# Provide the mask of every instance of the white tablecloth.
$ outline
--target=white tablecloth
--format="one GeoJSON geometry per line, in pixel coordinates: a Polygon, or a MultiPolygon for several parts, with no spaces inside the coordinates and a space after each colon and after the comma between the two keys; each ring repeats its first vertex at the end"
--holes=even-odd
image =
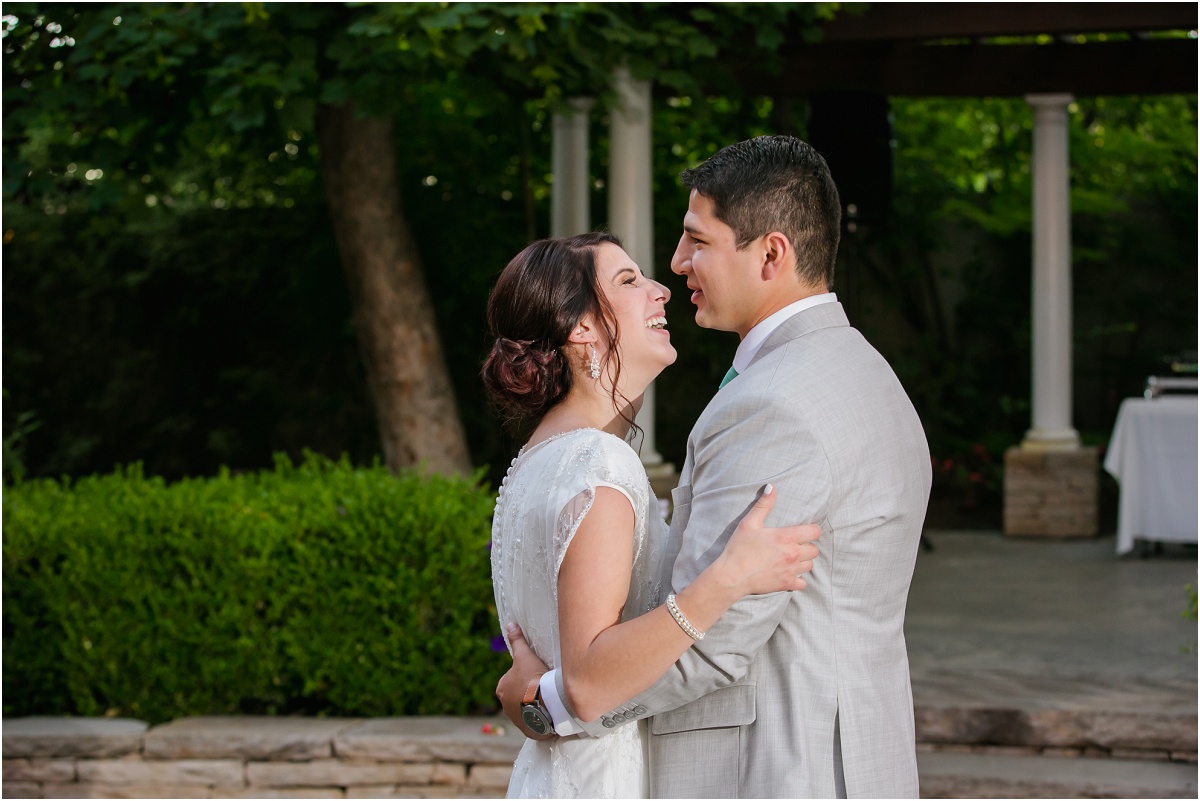
{"type": "Polygon", "coordinates": [[[1117,541],[1117,554],[1124,554],[1133,549],[1135,539],[1165,542],[1197,542],[1197,481],[1198,477],[1197,456],[1197,398],[1193,396],[1163,396],[1154,399],[1128,398],[1121,404],[1103,467],[1120,483],[1117,541]]]}

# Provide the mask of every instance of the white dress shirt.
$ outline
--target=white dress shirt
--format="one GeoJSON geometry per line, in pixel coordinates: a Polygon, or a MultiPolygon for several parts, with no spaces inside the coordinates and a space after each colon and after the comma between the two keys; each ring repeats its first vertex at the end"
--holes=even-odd
{"type": "MultiPolygon", "coordinates": [[[[780,309],[754,326],[740,343],[733,358],[733,367],[739,375],[748,368],[771,333],[791,317],[800,312],[818,305],[837,301],[836,293],[824,293],[804,298],[780,309]]],[[[573,720],[559,694],[557,689],[556,676],[558,668],[544,674],[539,683],[542,700],[553,721],[556,733],[562,736],[577,734],[583,731],[573,720]]]]}

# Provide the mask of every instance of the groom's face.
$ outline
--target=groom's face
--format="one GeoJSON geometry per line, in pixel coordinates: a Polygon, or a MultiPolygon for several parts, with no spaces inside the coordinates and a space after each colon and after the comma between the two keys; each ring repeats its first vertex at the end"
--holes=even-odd
{"type": "Polygon", "coordinates": [[[696,321],[701,327],[738,332],[743,338],[758,320],[756,315],[762,260],[758,241],[752,242],[743,250],[737,249],[734,230],[716,217],[712,201],[692,189],[688,209],[683,222],[684,230],[671,263],[672,272],[686,277],[691,301],[696,307],[696,321]]]}

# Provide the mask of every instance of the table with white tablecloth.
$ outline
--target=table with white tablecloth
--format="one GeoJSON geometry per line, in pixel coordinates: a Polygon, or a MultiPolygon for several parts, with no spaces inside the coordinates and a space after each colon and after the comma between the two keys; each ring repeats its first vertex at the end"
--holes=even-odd
{"type": "Polygon", "coordinates": [[[1121,403],[1103,467],[1120,483],[1117,535],[1117,554],[1124,554],[1133,549],[1135,540],[1197,543],[1198,468],[1197,463],[1197,397],[1167,395],[1151,399],[1129,398],[1121,403]]]}

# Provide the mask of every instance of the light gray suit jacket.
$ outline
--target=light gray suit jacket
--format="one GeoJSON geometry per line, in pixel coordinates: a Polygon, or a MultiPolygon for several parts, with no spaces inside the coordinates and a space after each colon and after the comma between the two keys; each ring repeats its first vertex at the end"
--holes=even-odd
{"type": "Polygon", "coordinates": [[[912,700],[902,623],[932,479],[929,451],[920,421],[892,369],[849,323],[840,304],[828,303],[799,312],[771,334],[747,370],[718,392],[692,429],[675,501],[669,546],[677,552],[671,582],[676,589],[687,586],[720,552],[763,483],[774,483],[779,498],[767,522],[780,525],[809,521],[821,524],[820,553],[804,591],[747,597],[739,602],[647,692],[583,727],[593,737],[649,714],[651,793],[657,797],[918,797],[912,700]]]}

